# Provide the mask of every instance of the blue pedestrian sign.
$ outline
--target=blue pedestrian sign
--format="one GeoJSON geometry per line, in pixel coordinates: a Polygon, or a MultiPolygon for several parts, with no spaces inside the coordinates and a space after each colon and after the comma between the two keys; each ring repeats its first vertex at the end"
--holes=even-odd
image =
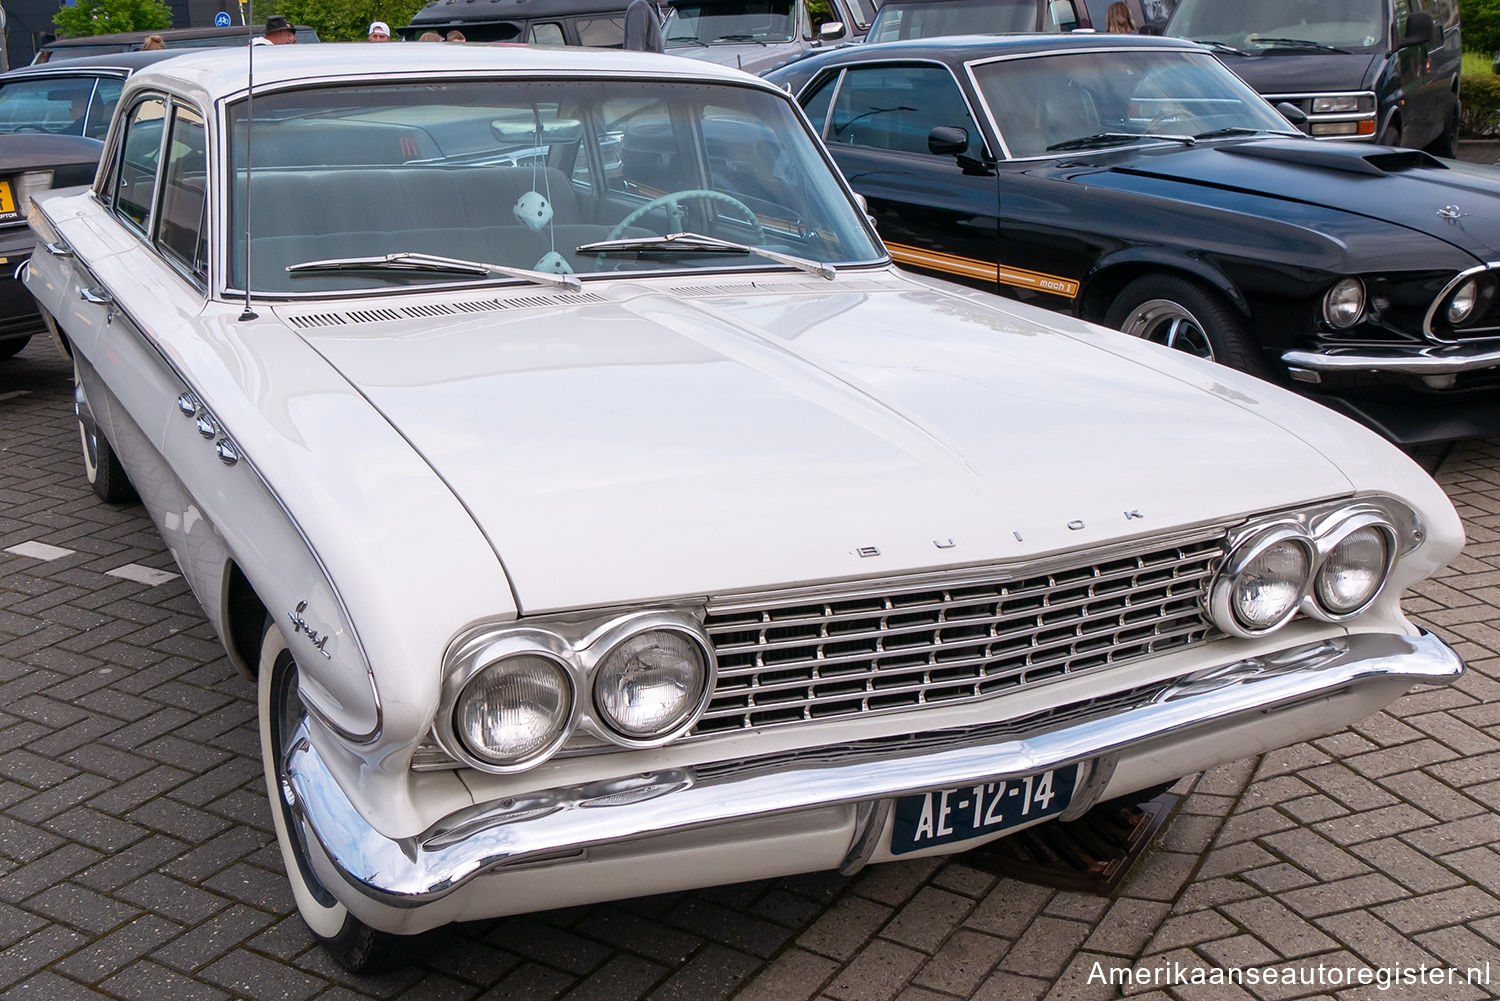
{"type": "Polygon", "coordinates": [[[214,25],[221,28],[230,26],[231,22],[230,16],[227,12],[221,11],[214,16],[214,25]]]}

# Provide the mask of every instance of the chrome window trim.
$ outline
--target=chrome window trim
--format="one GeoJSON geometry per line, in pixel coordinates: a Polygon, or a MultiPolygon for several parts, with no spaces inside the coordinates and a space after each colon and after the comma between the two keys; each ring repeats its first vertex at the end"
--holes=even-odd
{"type": "Polygon", "coordinates": [[[149,247],[152,242],[150,236],[156,221],[163,178],[161,164],[168,140],[168,126],[172,110],[171,100],[167,92],[151,90],[135,92],[125,113],[115,115],[121,122],[115,158],[110,173],[115,181],[109,187],[109,196],[106,202],[110,216],[149,247]],[[159,100],[162,105],[162,133],[158,140],[156,169],[153,173],[150,202],[145,220],[139,224],[122,213],[118,201],[118,189],[123,170],[125,142],[132,117],[145,103],[159,100]]]}
{"type": "MultiPolygon", "coordinates": [[[[1493,271],[1500,271],[1500,262],[1489,262],[1459,272],[1433,299],[1423,319],[1422,334],[1430,342],[1442,345],[1458,344],[1487,339],[1482,337],[1446,338],[1439,336],[1434,329],[1433,325],[1439,309],[1464,281],[1478,274],[1493,271]]],[[[1477,331],[1492,331],[1491,336],[1500,336],[1500,326],[1468,328],[1477,331]]]]}
{"type": "MultiPolygon", "coordinates": [[[[978,128],[984,155],[993,156],[991,138],[984,133],[984,125],[987,119],[975,113],[975,103],[963,85],[963,81],[948,62],[938,59],[919,57],[885,58],[840,63],[837,69],[840,75],[837,84],[837,89],[830,100],[829,109],[820,137],[830,144],[853,149],[872,149],[887,153],[912,156],[933,157],[931,153],[919,153],[869,146],[859,146],[852,144],[833,144],[826,139],[828,127],[831,123],[832,113],[850,71],[879,66],[936,66],[942,68],[953,82],[972,120],[978,128]]],[[[992,119],[988,119],[988,123],[997,136],[992,119]]]]}

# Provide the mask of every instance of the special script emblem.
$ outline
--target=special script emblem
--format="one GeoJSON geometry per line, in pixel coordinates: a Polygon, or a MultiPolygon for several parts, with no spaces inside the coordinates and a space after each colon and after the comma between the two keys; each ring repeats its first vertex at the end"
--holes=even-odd
{"type": "Polygon", "coordinates": [[[308,608],[309,602],[304,600],[298,603],[295,609],[289,616],[294,632],[304,633],[310,640],[314,648],[326,658],[331,660],[331,655],[324,649],[329,638],[327,634],[321,634],[311,627],[307,621],[302,617],[302,613],[308,608]]]}

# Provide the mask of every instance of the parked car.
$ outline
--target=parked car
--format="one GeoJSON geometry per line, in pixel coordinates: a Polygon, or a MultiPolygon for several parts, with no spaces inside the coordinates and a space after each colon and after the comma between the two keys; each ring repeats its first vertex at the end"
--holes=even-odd
{"type": "Polygon", "coordinates": [[[865,196],[893,255],[908,266],[1102,323],[1291,385],[1405,443],[1500,431],[1500,309],[1493,266],[1500,241],[1500,185],[1490,172],[1405,149],[1310,142],[1203,48],[1186,41],[1122,35],[947,38],[854,47],[804,59],[767,76],[796,93],[855,189],[865,196]]]}
{"type": "Polygon", "coordinates": [[[663,31],[667,53],[701,59],[758,73],[823,45],[842,40],[856,41],[864,37],[872,18],[871,11],[841,0],[827,0],[833,19],[816,24],[804,0],[674,0],[663,31]]]}
{"type": "MultiPolygon", "coordinates": [[[[147,38],[153,35],[160,35],[168,49],[244,46],[253,38],[264,34],[264,24],[221,27],[202,27],[130,32],[56,39],[48,42],[39,49],[33,60],[33,64],[76,59],[82,57],[139,51],[147,38]]],[[[298,43],[319,42],[315,29],[299,24],[295,27],[298,43]]]]}
{"type": "Polygon", "coordinates": [[[1223,0],[1180,0],[1164,32],[1169,36],[1193,39],[1211,47],[1224,63],[1273,103],[1294,105],[1306,118],[1295,123],[1315,138],[1371,141],[1424,149],[1443,157],[1454,157],[1460,110],[1459,86],[1462,50],[1457,0],[1259,0],[1253,3],[1228,3],[1223,0]]]}
{"type": "MultiPolygon", "coordinates": [[[[866,36],[868,42],[880,42],[979,33],[1065,32],[1096,24],[1084,0],[884,0],[866,36]]],[[[1101,27],[1104,23],[1102,12],[1096,22],[1101,27]]]]}
{"type": "Polygon", "coordinates": [[[34,246],[34,235],[25,223],[32,196],[50,188],[84,185],[93,179],[106,131],[125,79],[135,70],[164,58],[168,53],[152,52],[74,60],[65,65],[25,67],[0,75],[0,199],[0,359],[12,357],[45,327],[35,302],[15,274],[29,258],[34,246]]]}
{"type": "MultiPolygon", "coordinates": [[[[863,36],[874,14],[873,0],[827,0],[835,17],[826,27],[815,24],[804,0],[690,0],[683,4],[662,3],[665,41],[673,54],[695,57],[752,71],[766,69],[826,41],[863,36]]],[[[512,42],[616,48],[623,46],[625,10],[630,0],[433,0],[413,15],[411,23],[398,30],[403,39],[415,40],[428,31],[444,34],[456,28],[471,42],[512,42]]]]}
{"type": "Polygon", "coordinates": [[[1359,426],[1267,383],[1079,321],[897,270],[787,93],[732,69],[651,54],[520,47],[392,45],[283,50],[255,65],[252,125],[245,61],[178,56],[129,80],[93,188],[39,195],[33,220],[46,247],[25,280],[59,325],[74,364],[86,474],[101,498],[139,493],[236,666],[257,678],[263,760],[276,835],[300,914],[344,964],[366,968],[391,937],[457,921],[959,850],[1221,762],[1342,728],[1420,684],[1458,678],[1460,657],[1402,615],[1401,594],[1460,552],[1461,523],[1440,488],[1409,459],[1359,426]]]}

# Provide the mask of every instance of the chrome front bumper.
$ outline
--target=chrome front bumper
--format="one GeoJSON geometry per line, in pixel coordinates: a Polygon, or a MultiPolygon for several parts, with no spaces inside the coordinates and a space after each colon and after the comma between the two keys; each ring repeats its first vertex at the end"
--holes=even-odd
{"type": "Polygon", "coordinates": [[[1281,355],[1282,362],[1290,368],[1320,373],[1342,373],[1375,372],[1420,376],[1444,376],[1500,366],[1500,348],[1458,344],[1383,351],[1351,348],[1327,352],[1290,350],[1281,355]]]}
{"type": "MultiPolygon", "coordinates": [[[[289,751],[284,792],[322,874],[339,876],[346,885],[329,887],[356,912],[394,931],[427,925],[409,911],[441,900],[481,874],[496,874],[595,848],[839,805],[860,805],[865,824],[848,848],[869,852],[869,819],[886,813],[869,807],[897,796],[988,781],[1080,762],[1092,765],[1069,814],[1083,811],[1104,793],[1112,763],[1131,756],[1182,765],[1182,775],[1215,764],[1204,756],[1243,754],[1244,743],[1222,738],[1241,725],[1258,737],[1267,727],[1280,743],[1304,739],[1354,721],[1316,707],[1304,714],[1298,708],[1352,694],[1361,716],[1396,698],[1412,684],[1449,684],[1465,670],[1461,658],[1440,639],[1424,632],[1419,635],[1361,634],[1323,641],[1185,676],[1158,690],[1142,703],[1040,732],[937,745],[927,751],[878,757],[858,754],[860,744],[842,745],[845,754],[757,769],[753,760],[738,768],[676,769],[578,787],[553,789],[456,812],[415,837],[392,839],[367,824],[345,795],[303,730],[289,751]],[[1295,722],[1287,729],[1273,723],[1279,712],[1295,722]]],[[[559,861],[552,879],[565,879],[566,861],[559,861]]]]}

